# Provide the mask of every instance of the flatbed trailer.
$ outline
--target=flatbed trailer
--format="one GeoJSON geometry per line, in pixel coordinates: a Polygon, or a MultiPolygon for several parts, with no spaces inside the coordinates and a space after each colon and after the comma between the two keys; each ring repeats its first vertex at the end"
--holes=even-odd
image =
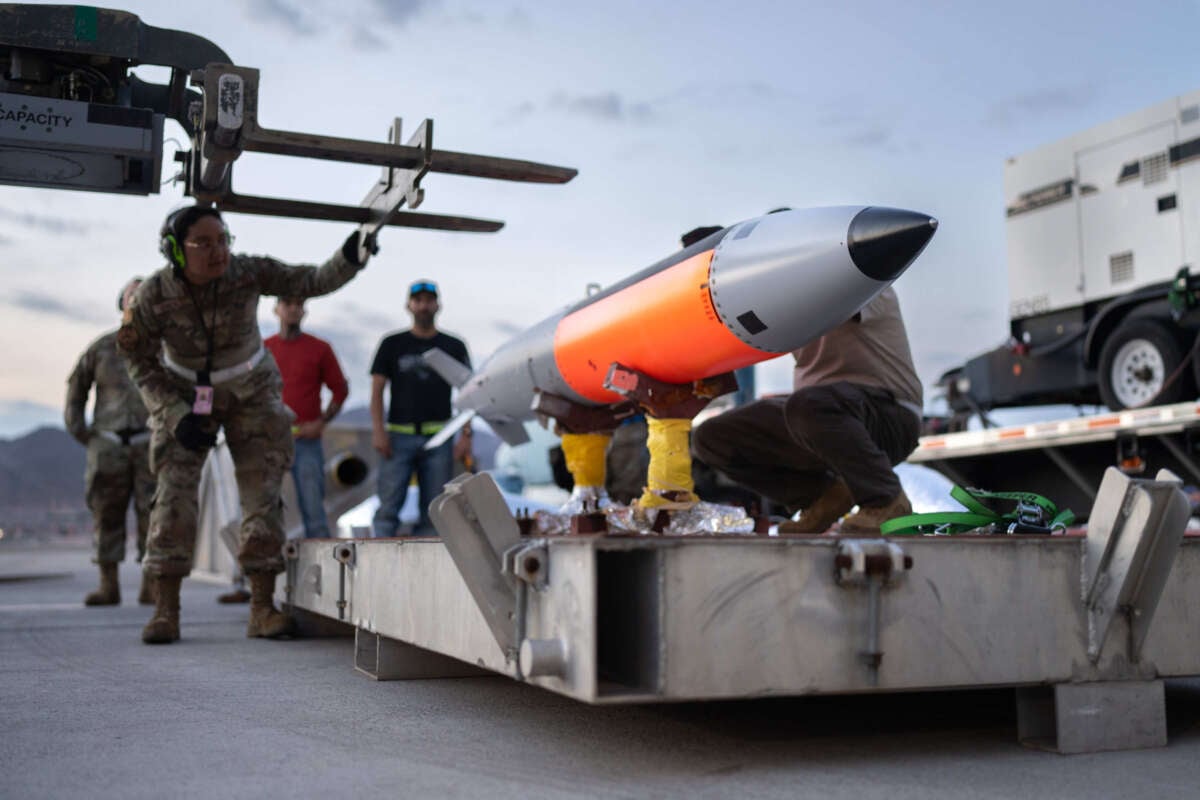
{"type": "Polygon", "coordinates": [[[1050,498],[1061,508],[1071,508],[1082,521],[1094,503],[1107,467],[1116,467],[1131,475],[1152,474],[1159,469],[1168,469],[1187,483],[1200,486],[1200,402],[1189,402],[1088,415],[1064,419],[922,437],[915,452],[908,457],[908,462],[931,467],[961,486],[998,491],[1032,491],[1050,498]]]}
{"type": "Polygon", "coordinates": [[[294,540],[287,545],[287,575],[279,597],[306,626],[353,630],[357,670],[382,681],[496,673],[592,704],[607,704],[1016,686],[1020,741],[1068,753],[1165,745],[1164,677],[1200,675],[1200,536],[1184,535],[1190,508],[1173,475],[1142,481],[1110,469],[1097,495],[1089,530],[1060,535],[982,535],[891,537],[720,535],[665,536],[615,535],[524,536],[488,475],[466,476],[451,483],[430,509],[441,539],[294,540]]]}

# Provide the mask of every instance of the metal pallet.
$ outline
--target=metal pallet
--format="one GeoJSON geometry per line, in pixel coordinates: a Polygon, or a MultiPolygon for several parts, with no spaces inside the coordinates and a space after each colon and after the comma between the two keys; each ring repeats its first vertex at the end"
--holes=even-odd
{"type": "Polygon", "coordinates": [[[356,667],[379,679],[498,673],[593,704],[1017,686],[1021,739],[1067,752],[1163,745],[1166,739],[1162,678],[1200,674],[1199,613],[1193,600],[1200,585],[1200,537],[1184,537],[1188,502],[1169,474],[1156,481],[1130,479],[1113,469],[1104,483],[1087,536],[973,536],[864,539],[835,536],[710,536],[656,537],[599,535],[523,538],[489,476],[473,476],[450,484],[431,510],[443,539],[303,540],[290,543],[286,600],[294,607],[352,625],[356,632],[356,667]]]}

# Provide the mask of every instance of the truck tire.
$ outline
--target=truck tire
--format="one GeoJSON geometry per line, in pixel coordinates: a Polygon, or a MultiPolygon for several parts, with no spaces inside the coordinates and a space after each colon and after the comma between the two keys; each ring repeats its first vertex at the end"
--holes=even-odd
{"type": "Polygon", "coordinates": [[[1114,331],[1103,346],[1099,363],[1098,382],[1102,400],[1111,411],[1178,402],[1184,399],[1190,391],[1191,375],[1189,370],[1178,370],[1187,353],[1170,328],[1159,320],[1143,318],[1125,322],[1114,331]]]}

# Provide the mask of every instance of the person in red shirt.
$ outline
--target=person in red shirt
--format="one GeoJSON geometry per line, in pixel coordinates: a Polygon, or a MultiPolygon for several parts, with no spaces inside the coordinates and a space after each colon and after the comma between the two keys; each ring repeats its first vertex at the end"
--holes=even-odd
{"type": "Polygon", "coordinates": [[[300,324],[305,314],[304,297],[279,297],[274,311],[280,322],[280,333],[267,338],[264,343],[276,361],[283,380],[283,401],[297,416],[292,430],[295,438],[295,457],[291,470],[307,538],[329,538],[331,534],[324,508],[325,462],[321,439],[324,428],[339,412],[348,394],[347,382],[329,343],[300,330],[300,324]],[[323,384],[333,393],[328,406],[321,411],[321,388],[323,384]]]}

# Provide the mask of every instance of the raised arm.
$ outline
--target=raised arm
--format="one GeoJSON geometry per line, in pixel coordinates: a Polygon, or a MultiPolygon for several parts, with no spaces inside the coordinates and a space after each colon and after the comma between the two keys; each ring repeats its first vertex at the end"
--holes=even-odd
{"type": "Polygon", "coordinates": [[[339,250],[319,267],[308,265],[289,265],[272,258],[259,256],[238,256],[257,274],[260,291],[265,295],[309,297],[324,295],[332,292],[349,282],[363,267],[372,250],[368,250],[366,256],[358,243],[359,234],[355,230],[339,250]]]}

